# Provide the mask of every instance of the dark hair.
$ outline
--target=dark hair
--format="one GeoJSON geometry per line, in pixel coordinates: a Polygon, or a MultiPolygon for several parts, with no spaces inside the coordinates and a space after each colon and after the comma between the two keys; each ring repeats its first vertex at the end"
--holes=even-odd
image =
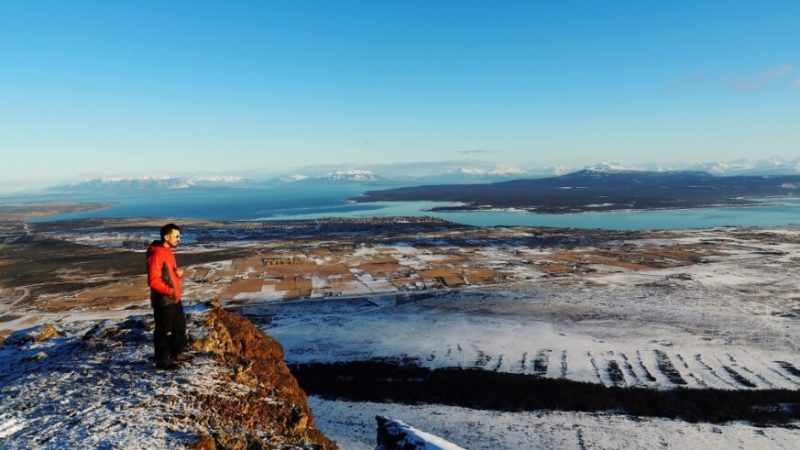
{"type": "Polygon", "coordinates": [[[170,223],[165,225],[160,229],[160,235],[162,240],[174,230],[176,230],[180,231],[180,227],[174,223],[170,223]]]}

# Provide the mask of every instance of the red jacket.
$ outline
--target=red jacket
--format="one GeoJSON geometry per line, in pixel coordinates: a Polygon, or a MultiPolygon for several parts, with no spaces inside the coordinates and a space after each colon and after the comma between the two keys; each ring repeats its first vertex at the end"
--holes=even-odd
{"type": "Polygon", "coordinates": [[[150,297],[152,306],[165,306],[172,303],[179,303],[181,300],[181,290],[180,277],[177,272],[177,263],[172,249],[163,246],[161,241],[154,241],[147,250],[147,263],[148,283],[151,293],[150,297]]]}

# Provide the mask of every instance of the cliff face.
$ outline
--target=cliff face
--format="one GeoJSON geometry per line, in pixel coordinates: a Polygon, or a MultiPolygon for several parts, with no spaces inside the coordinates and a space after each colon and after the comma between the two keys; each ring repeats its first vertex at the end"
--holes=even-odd
{"type": "MultiPolygon", "coordinates": [[[[206,316],[205,327],[208,333],[192,342],[192,350],[203,352],[210,352],[219,363],[229,369],[225,376],[230,383],[251,387],[235,396],[221,396],[211,392],[197,396],[196,400],[202,410],[208,411],[208,425],[217,448],[245,449],[257,445],[294,445],[307,448],[336,449],[336,445],[315,428],[312,412],[307,403],[306,395],[290,372],[284,361],[284,355],[281,345],[246,319],[222,309],[216,303],[206,316]]],[[[196,448],[214,448],[207,437],[198,441],[196,448]]]]}

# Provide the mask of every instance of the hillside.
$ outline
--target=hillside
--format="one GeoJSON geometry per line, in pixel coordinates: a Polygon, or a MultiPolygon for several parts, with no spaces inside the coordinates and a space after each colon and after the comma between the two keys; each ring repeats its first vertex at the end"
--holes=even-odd
{"type": "MultiPolygon", "coordinates": [[[[796,448],[800,413],[799,304],[796,276],[800,263],[800,231],[797,227],[700,229],[672,231],[613,231],[521,227],[481,228],[399,218],[378,220],[188,223],[178,259],[186,265],[185,290],[188,302],[215,297],[279,341],[285,353],[271,361],[280,367],[284,358],[314,408],[315,426],[344,449],[374,450],[377,416],[389,416],[466,448],[696,448],[699,442],[714,442],[717,448],[796,448]]],[[[0,350],[0,448],[172,448],[194,443],[202,436],[217,448],[241,448],[250,436],[288,441],[291,449],[313,442],[275,434],[286,425],[250,421],[262,404],[299,404],[268,388],[265,403],[248,383],[252,373],[267,381],[270,364],[253,356],[271,353],[249,337],[259,334],[221,319],[209,320],[207,307],[190,307],[192,336],[197,343],[215,334],[212,347],[195,346],[195,364],[169,376],[152,371],[149,305],[140,249],[154,229],[152,219],[109,219],[3,225],[0,336],[9,340],[0,350]],[[38,342],[32,336],[48,329],[60,335],[38,342]],[[50,322],[52,327],[20,330],[50,322]]]]}
{"type": "Polygon", "coordinates": [[[604,211],[634,209],[665,209],[756,204],[744,197],[795,195],[800,184],[800,175],[768,176],[741,176],[719,177],[703,172],[664,172],[584,170],[556,177],[533,179],[524,179],[487,184],[466,184],[430,185],[373,191],[369,191],[350,200],[358,202],[393,201],[426,201],[455,202],[459,205],[437,207],[433,210],[474,210],[500,208],[512,208],[544,213],[560,213],[590,211],[604,211]]]}
{"type": "Polygon", "coordinates": [[[282,346],[245,319],[216,307],[193,307],[188,315],[193,361],[175,372],[155,371],[152,362],[152,316],[133,316],[123,321],[64,321],[18,332],[8,338],[0,350],[0,447],[7,449],[48,448],[137,448],[162,449],[188,446],[199,449],[243,449],[247,448],[284,449],[337,449],[336,445],[317,430],[305,394],[284,363],[282,346]]]}

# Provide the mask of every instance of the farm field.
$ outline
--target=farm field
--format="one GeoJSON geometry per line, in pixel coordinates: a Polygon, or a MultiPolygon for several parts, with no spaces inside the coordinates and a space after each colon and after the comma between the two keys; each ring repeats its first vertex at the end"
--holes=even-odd
{"type": "MultiPolygon", "coordinates": [[[[188,269],[184,287],[188,304],[214,299],[254,321],[284,346],[286,360],[315,402],[321,428],[333,435],[350,429],[340,422],[341,408],[368,414],[388,408],[409,414],[395,417],[421,429],[443,430],[460,428],[472,410],[475,424],[485,424],[485,437],[502,448],[518,448],[533,433],[550,433],[568,448],[651,446],[653,423],[675,430],[682,438],[660,435],[659,441],[678,447],[691,438],[711,442],[722,431],[731,446],[748,446],[748,436],[767,446],[782,447],[796,435],[800,373],[799,346],[800,289],[795,278],[800,266],[800,231],[796,228],[727,228],[648,232],[534,228],[526,227],[474,228],[433,221],[385,223],[380,222],[229,223],[199,222],[187,224],[177,260],[188,269]],[[546,421],[517,421],[520,413],[548,417],[546,421]],[[671,392],[699,395],[673,404],[671,392]],[[356,380],[357,390],[335,380],[356,380]],[[623,436],[613,431],[621,426],[631,432],[623,436]],[[423,415],[412,404],[428,404],[423,415]],[[542,395],[538,392],[560,392],[562,397],[542,395]],[[488,416],[504,418],[496,425],[488,416]],[[739,403],[753,401],[748,410],[739,403]]],[[[20,225],[6,222],[2,250],[0,305],[0,337],[43,323],[122,318],[150,313],[143,268],[143,247],[152,239],[153,223],[128,219],[20,225]],[[25,267],[51,275],[34,283],[20,276],[19,254],[26,254],[25,267]]],[[[372,417],[362,417],[350,432],[371,425],[372,417]]],[[[470,449],[474,444],[452,440],[470,449]]],[[[469,432],[454,435],[469,440],[469,432]]]]}

